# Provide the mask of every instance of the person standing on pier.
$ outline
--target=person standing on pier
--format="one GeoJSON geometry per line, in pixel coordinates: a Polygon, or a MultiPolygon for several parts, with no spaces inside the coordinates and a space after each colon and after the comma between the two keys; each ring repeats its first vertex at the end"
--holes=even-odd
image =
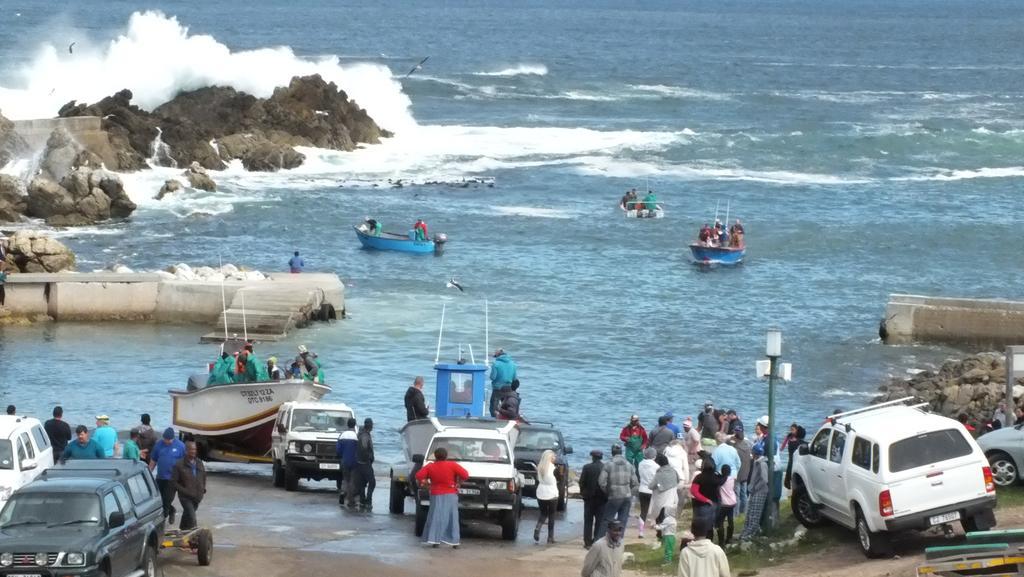
{"type": "Polygon", "coordinates": [[[644,449],[647,448],[649,441],[647,432],[641,424],[638,415],[634,414],[630,417],[629,423],[620,431],[620,440],[625,444],[626,450],[626,460],[633,464],[634,468],[638,471],[639,464],[644,458],[644,449]]]}
{"type": "Polygon", "coordinates": [[[373,464],[375,459],[372,436],[373,422],[371,418],[366,418],[363,426],[357,436],[355,480],[355,492],[359,496],[360,506],[363,511],[372,511],[372,496],[376,486],[373,464]]]}
{"type": "Polygon", "coordinates": [[[295,274],[302,273],[305,265],[304,261],[300,255],[299,251],[294,251],[294,255],[288,262],[291,273],[295,274]]]}
{"type": "Polygon", "coordinates": [[[357,463],[357,453],[358,439],[356,431],[357,420],[351,417],[347,421],[347,429],[340,435],[336,444],[336,451],[342,471],[342,484],[339,496],[339,505],[345,505],[350,509],[355,509],[355,479],[357,463]]]}
{"type": "Polygon", "coordinates": [[[172,480],[173,470],[178,461],[185,456],[186,448],[183,442],[177,439],[173,428],[169,427],[163,431],[162,440],[155,445],[152,452],[149,466],[151,471],[156,470],[156,481],[161,493],[164,517],[168,519],[168,523],[173,525],[176,513],[173,503],[175,489],[172,480]]]}
{"type": "Polygon", "coordinates": [[[603,537],[595,541],[585,557],[581,571],[581,577],[619,577],[621,574],[624,548],[622,542],[624,531],[624,525],[618,521],[609,521],[606,527],[606,531],[603,537]]]}
{"type": "Polygon", "coordinates": [[[117,431],[109,425],[110,416],[104,415],[98,415],[96,418],[96,427],[93,433],[93,439],[104,449],[106,458],[113,458],[118,447],[117,438],[117,431]]]}
{"type": "Polygon", "coordinates": [[[79,425],[76,429],[76,440],[68,444],[61,455],[60,462],[64,463],[69,460],[76,459],[105,459],[105,453],[98,443],[94,440],[90,438],[88,428],[84,425],[79,425]]]}
{"type": "Polygon", "coordinates": [[[611,449],[612,459],[600,472],[599,485],[603,490],[608,500],[605,506],[605,522],[618,521],[624,528],[628,523],[632,502],[632,493],[638,489],[639,483],[635,467],[622,456],[622,445],[614,444],[611,449]]]}
{"type": "Polygon", "coordinates": [[[430,505],[422,537],[423,542],[437,548],[442,542],[457,548],[460,543],[460,528],[458,502],[458,485],[469,478],[468,472],[456,462],[447,460],[447,450],[442,446],[434,451],[434,461],[427,464],[416,472],[415,478],[418,483],[429,482],[430,505]]]}
{"type": "Polygon", "coordinates": [[[604,510],[607,499],[599,483],[600,476],[603,469],[603,452],[599,450],[592,450],[590,454],[593,461],[583,466],[579,479],[580,495],[584,502],[583,514],[584,518],[583,536],[585,548],[589,549],[595,540],[603,536],[605,527],[604,518],[604,510]]]}
{"type": "Polygon", "coordinates": [[[68,423],[62,419],[63,414],[63,410],[61,406],[55,406],[52,412],[52,418],[44,423],[44,428],[52,445],[54,458],[59,460],[59,455],[65,450],[72,437],[72,432],[68,423]]]}
{"type": "Polygon", "coordinates": [[[177,493],[182,510],[182,514],[179,529],[185,531],[192,529],[197,526],[196,511],[206,491],[206,473],[205,466],[197,455],[197,445],[191,441],[186,444],[185,456],[176,463],[172,472],[172,482],[174,489],[177,493]]]}
{"type": "Polygon", "coordinates": [[[414,382],[407,390],[405,395],[404,402],[407,414],[407,421],[411,421],[421,419],[425,419],[429,417],[429,410],[426,404],[422,391],[424,384],[424,380],[422,376],[416,376],[414,382]]]}
{"type": "Polygon", "coordinates": [[[144,461],[148,461],[153,448],[158,440],[158,435],[151,425],[151,416],[147,413],[143,413],[140,417],[140,424],[131,430],[138,432],[138,444],[140,452],[140,458],[144,461]]]}

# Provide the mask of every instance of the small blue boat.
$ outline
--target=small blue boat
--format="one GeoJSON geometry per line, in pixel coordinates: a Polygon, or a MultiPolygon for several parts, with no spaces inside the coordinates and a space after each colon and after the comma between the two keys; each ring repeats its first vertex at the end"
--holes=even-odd
{"type": "Polygon", "coordinates": [[[448,238],[442,233],[436,234],[433,240],[418,241],[413,239],[410,234],[399,234],[387,232],[382,232],[378,235],[371,234],[365,223],[355,227],[356,234],[364,248],[378,250],[386,250],[420,254],[441,254],[448,238]]]}
{"type": "Polygon", "coordinates": [[[725,247],[705,246],[698,243],[693,243],[689,245],[695,264],[708,266],[715,265],[736,265],[742,262],[745,255],[745,247],[725,247]]]}

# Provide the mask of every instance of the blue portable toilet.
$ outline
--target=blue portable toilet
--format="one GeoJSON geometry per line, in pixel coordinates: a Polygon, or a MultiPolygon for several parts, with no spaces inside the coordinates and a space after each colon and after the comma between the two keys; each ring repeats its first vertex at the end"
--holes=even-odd
{"type": "Polygon", "coordinates": [[[435,413],[436,417],[479,417],[490,416],[485,410],[485,382],[489,368],[485,365],[475,364],[441,363],[435,365],[436,377],[436,392],[435,413]]]}

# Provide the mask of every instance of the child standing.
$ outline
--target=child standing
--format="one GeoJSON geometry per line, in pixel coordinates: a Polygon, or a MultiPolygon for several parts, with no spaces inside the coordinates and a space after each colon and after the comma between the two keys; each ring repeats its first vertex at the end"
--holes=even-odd
{"type": "Polygon", "coordinates": [[[677,521],[673,509],[672,514],[666,515],[663,521],[654,527],[662,534],[662,543],[664,554],[664,563],[668,564],[673,562],[676,545],[676,535],[677,521]]]}
{"type": "Polygon", "coordinates": [[[735,490],[735,480],[731,475],[731,466],[726,464],[722,466],[721,474],[722,480],[722,484],[720,488],[720,505],[716,521],[716,526],[719,545],[723,547],[731,541],[734,531],[734,509],[737,502],[737,498],[735,490]]]}

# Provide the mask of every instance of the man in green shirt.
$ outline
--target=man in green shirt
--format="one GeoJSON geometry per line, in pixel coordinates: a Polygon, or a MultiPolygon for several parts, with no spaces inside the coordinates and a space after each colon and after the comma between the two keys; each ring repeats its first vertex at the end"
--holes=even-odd
{"type": "Polygon", "coordinates": [[[69,443],[62,454],[60,459],[62,463],[72,459],[102,459],[107,458],[104,449],[94,440],[90,439],[88,428],[84,425],[79,425],[76,429],[76,440],[69,443]]]}
{"type": "Polygon", "coordinates": [[[140,449],[138,443],[140,434],[138,430],[132,429],[130,433],[130,438],[124,445],[122,451],[122,458],[129,460],[141,460],[140,449]]]}

